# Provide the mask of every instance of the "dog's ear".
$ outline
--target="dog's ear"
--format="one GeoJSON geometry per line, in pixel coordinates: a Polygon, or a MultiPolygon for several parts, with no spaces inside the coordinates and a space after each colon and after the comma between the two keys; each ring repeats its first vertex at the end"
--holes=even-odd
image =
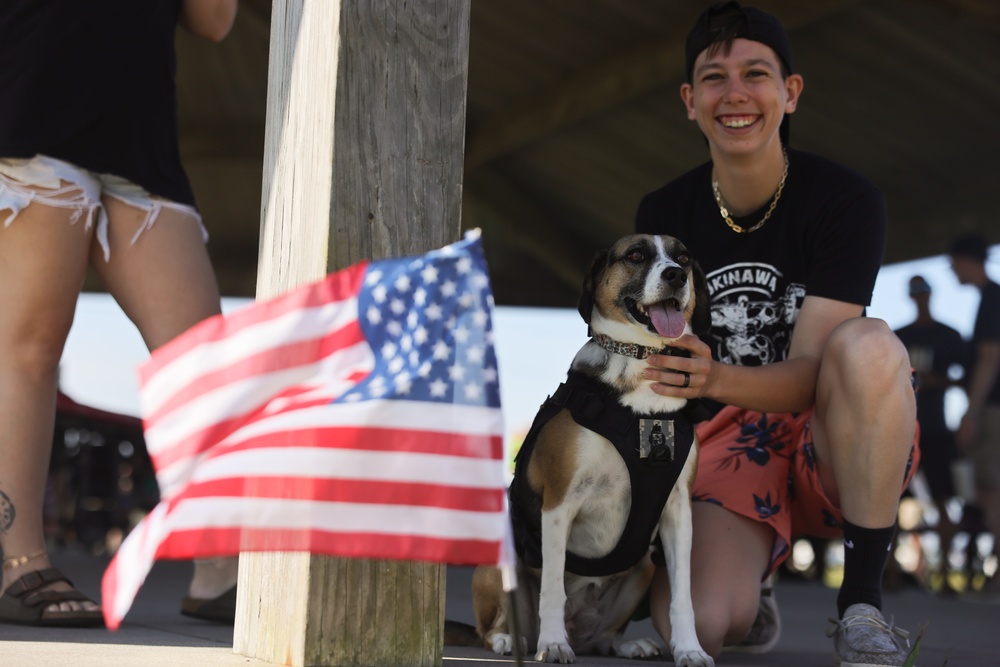
{"type": "Polygon", "coordinates": [[[694,261],[692,267],[692,273],[694,285],[695,303],[695,309],[692,315],[691,327],[693,332],[697,335],[708,333],[711,326],[711,313],[709,292],[707,286],[707,279],[699,263],[694,261]]]}
{"type": "Polygon", "coordinates": [[[601,250],[596,253],[585,276],[581,295],[578,304],[578,309],[584,321],[589,324],[591,320],[592,312],[594,305],[594,298],[595,284],[599,275],[606,266],[607,260],[609,254],[607,250],[601,250]]]}

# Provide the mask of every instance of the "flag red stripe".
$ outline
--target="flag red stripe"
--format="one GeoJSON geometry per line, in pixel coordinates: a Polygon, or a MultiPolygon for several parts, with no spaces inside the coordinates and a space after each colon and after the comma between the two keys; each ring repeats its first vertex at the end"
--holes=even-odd
{"type": "Polygon", "coordinates": [[[161,369],[199,345],[224,339],[242,329],[262,321],[270,320],[296,310],[323,306],[333,302],[356,297],[369,262],[363,261],[342,270],[329,274],[323,281],[302,286],[288,292],[271,301],[255,303],[252,307],[241,309],[225,315],[218,315],[203,321],[190,329],[183,335],[170,341],[156,350],[155,354],[139,367],[140,384],[144,383],[161,369]]]}
{"type": "MultiPolygon", "coordinates": [[[[437,454],[473,458],[503,459],[503,439],[501,435],[479,436],[453,432],[402,430],[389,428],[340,426],[312,427],[306,425],[301,428],[262,434],[222,448],[208,457],[221,456],[237,451],[262,448],[305,447],[324,449],[348,449],[368,451],[386,451],[437,454]]],[[[245,422],[254,421],[248,417],[219,424],[194,437],[151,457],[157,470],[162,470],[176,462],[212,449],[245,422]]]]}
{"type": "Polygon", "coordinates": [[[362,451],[436,454],[448,456],[503,460],[503,435],[475,435],[459,433],[434,431],[400,430],[391,428],[331,426],[327,427],[315,427],[301,431],[292,430],[253,437],[217,453],[224,456],[228,452],[262,448],[290,446],[323,449],[346,449],[362,451]]]}
{"type": "MultiPolygon", "coordinates": [[[[329,404],[333,397],[307,397],[300,402],[295,402],[295,396],[311,392],[310,388],[294,387],[276,394],[270,402],[242,415],[217,422],[199,431],[193,433],[183,440],[172,445],[150,448],[149,454],[157,470],[161,470],[181,460],[197,456],[223,442],[242,427],[269,416],[265,414],[269,409],[272,401],[279,400],[288,400],[293,402],[282,411],[288,411],[329,404]]],[[[271,436],[261,436],[254,439],[275,444],[280,440],[271,440],[271,436]]],[[[283,435],[293,436],[299,432],[293,429],[283,435]]],[[[272,437],[279,437],[284,433],[275,433],[272,437]]],[[[305,438],[300,442],[309,442],[305,438]]],[[[308,429],[308,424],[302,428],[308,429]]]]}
{"type": "Polygon", "coordinates": [[[254,476],[243,476],[191,483],[181,494],[170,500],[171,508],[180,502],[196,498],[219,497],[270,498],[288,500],[311,500],[329,502],[367,503],[372,504],[435,507],[475,512],[503,512],[504,491],[500,488],[484,489],[441,484],[366,480],[276,476],[272,477],[254,476]]]}
{"type": "Polygon", "coordinates": [[[199,530],[178,530],[171,533],[157,549],[156,558],[185,559],[227,556],[240,552],[271,551],[306,551],[329,556],[377,559],[429,561],[465,565],[499,562],[500,540],[449,539],[412,535],[271,529],[263,530],[239,528],[211,528],[199,530]]]}
{"type": "Polygon", "coordinates": [[[365,341],[363,333],[355,320],[323,337],[283,345],[276,345],[244,358],[238,362],[216,371],[204,373],[189,383],[159,406],[155,412],[145,415],[144,422],[147,428],[154,427],[159,420],[183,405],[193,403],[202,395],[224,386],[263,375],[297,367],[314,364],[338,351],[365,341]]]}

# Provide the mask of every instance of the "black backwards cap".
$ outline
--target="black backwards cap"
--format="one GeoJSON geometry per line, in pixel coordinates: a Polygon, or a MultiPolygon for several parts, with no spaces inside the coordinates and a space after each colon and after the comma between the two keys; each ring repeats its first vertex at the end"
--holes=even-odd
{"type": "Polygon", "coordinates": [[[988,244],[984,237],[978,234],[970,234],[956,239],[951,248],[949,254],[953,257],[963,257],[985,262],[988,256],[988,244]]]}
{"type": "MultiPolygon", "coordinates": [[[[735,1],[717,3],[705,10],[698,18],[687,36],[685,47],[687,82],[692,82],[694,64],[699,54],[713,44],[737,38],[743,38],[759,42],[771,48],[781,60],[788,74],[793,73],[791,42],[783,26],[775,16],[753,7],[743,7],[735,1]]],[[[789,135],[789,116],[786,114],[780,127],[779,132],[783,144],[788,145],[789,135]]]]}

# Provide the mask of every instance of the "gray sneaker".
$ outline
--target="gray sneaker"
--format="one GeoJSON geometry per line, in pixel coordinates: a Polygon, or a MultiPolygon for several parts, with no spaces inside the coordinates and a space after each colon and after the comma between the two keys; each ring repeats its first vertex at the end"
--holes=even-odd
{"type": "Polygon", "coordinates": [[[829,619],[835,626],[827,631],[827,635],[834,638],[835,664],[841,667],[902,667],[908,655],[909,641],[908,632],[895,626],[892,619],[887,623],[879,610],[868,604],[859,603],[849,606],[841,620],[829,619]]]}
{"type": "MultiPolygon", "coordinates": [[[[782,627],[780,615],[774,595],[774,591],[772,587],[761,588],[761,594],[758,611],[750,631],[746,637],[738,644],[727,646],[722,650],[726,652],[756,654],[764,654],[770,652],[779,641],[782,627]]],[[[766,583],[771,583],[769,578],[766,583]]]]}

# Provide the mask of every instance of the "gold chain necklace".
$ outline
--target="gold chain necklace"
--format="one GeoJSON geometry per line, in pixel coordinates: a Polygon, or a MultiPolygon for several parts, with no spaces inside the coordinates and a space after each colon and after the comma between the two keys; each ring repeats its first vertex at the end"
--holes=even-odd
{"type": "Polygon", "coordinates": [[[784,164],[783,173],[773,198],[768,209],[765,213],[761,220],[749,228],[745,228],[734,222],[723,202],[721,196],[719,189],[718,182],[713,173],[712,185],[713,193],[721,215],[728,226],[737,233],[751,233],[759,229],[765,224],[772,214],[782,194],[788,173],[788,166],[789,164],[787,152],[783,148],[784,164]]]}

